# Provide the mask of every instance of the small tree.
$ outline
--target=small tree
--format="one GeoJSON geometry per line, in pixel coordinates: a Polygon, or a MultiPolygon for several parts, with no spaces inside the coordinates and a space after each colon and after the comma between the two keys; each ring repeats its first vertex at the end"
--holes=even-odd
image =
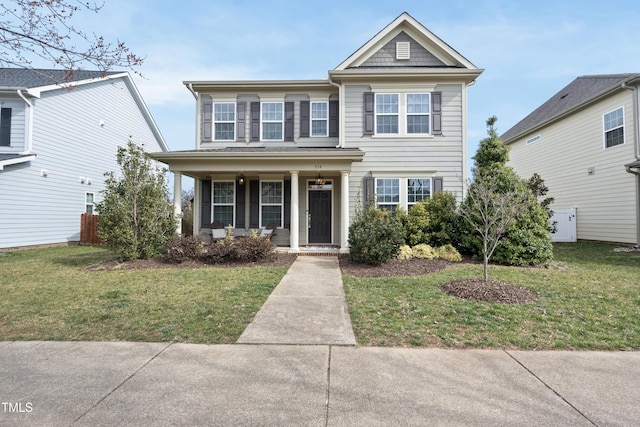
{"type": "Polygon", "coordinates": [[[115,251],[119,252],[124,259],[148,258],[158,254],[165,249],[167,243],[176,231],[176,222],[173,216],[173,208],[169,201],[165,175],[166,171],[156,166],[147,153],[130,141],[126,150],[121,148],[116,156],[121,169],[121,177],[117,177],[113,172],[104,173],[107,178],[105,182],[106,188],[102,191],[103,200],[96,205],[100,218],[98,222],[98,235],[101,241],[115,251]]]}
{"type": "Polygon", "coordinates": [[[470,186],[464,203],[460,206],[459,213],[481,238],[484,269],[484,282],[488,281],[488,262],[507,231],[516,220],[519,214],[527,209],[529,193],[521,188],[505,190],[500,188],[499,171],[490,171],[483,173],[476,173],[475,180],[470,186]]]}

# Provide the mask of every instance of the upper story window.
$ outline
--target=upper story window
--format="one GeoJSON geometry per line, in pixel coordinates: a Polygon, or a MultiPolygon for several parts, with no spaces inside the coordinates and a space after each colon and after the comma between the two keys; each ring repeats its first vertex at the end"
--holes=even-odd
{"type": "Polygon", "coordinates": [[[329,105],[327,101],[312,101],[310,105],[311,107],[311,137],[324,137],[328,136],[328,131],[329,105]]]}
{"type": "Polygon", "coordinates": [[[604,114],[603,118],[604,126],[604,138],[605,148],[609,148],[617,145],[624,144],[624,108],[620,106],[620,108],[608,113],[604,114]]]}
{"type": "Polygon", "coordinates": [[[269,141],[283,141],[284,109],[284,102],[261,102],[261,139],[269,141]]]}
{"type": "Polygon", "coordinates": [[[10,147],[11,143],[11,124],[12,108],[0,108],[0,146],[10,147]]]}
{"type": "Polygon", "coordinates": [[[214,140],[235,140],[235,115],[236,105],[232,101],[227,103],[214,103],[214,140]]]}
{"type": "Polygon", "coordinates": [[[431,109],[430,108],[430,93],[408,93],[403,96],[399,94],[381,93],[375,93],[375,106],[376,134],[409,135],[421,134],[422,135],[430,134],[431,109]]]}

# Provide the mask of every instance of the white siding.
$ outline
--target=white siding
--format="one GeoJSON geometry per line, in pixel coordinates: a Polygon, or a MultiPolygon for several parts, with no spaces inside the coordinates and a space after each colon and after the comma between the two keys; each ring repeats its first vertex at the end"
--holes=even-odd
{"type": "Polygon", "coordinates": [[[119,170],[116,161],[117,145],[125,146],[130,138],[137,144],[143,144],[146,151],[163,151],[128,86],[121,78],[114,81],[92,83],[69,90],[61,89],[43,93],[41,98],[34,101],[33,151],[37,156],[35,160],[21,165],[6,166],[0,173],[0,248],[20,246],[78,241],[80,234],[80,217],[85,208],[85,192],[94,192],[96,202],[101,200],[100,191],[104,189],[104,172],[119,170]],[[91,180],[91,184],[80,183],[80,177],[91,180]],[[40,176],[43,169],[48,171],[48,177],[40,176]]]}
{"type": "Polygon", "coordinates": [[[363,122],[363,93],[370,91],[370,86],[346,86],[345,106],[346,110],[345,142],[346,148],[358,148],[366,152],[363,162],[354,163],[350,179],[351,215],[358,195],[362,201],[364,195],[363,181],[371,172],[374,176],[382,174],[389,176],[395,174],[398,178],[439,177],[443,177],[443,190],[455,194],[459,202],[462,197],[464,176],[463,165],[464,150],[463,143],[463,84],[439,84],[434,91],[442,91],[442,135],[423,137],[385,137],[364,135],[363,122]]]}
{"type": "Polygon", "coordinates": [[[511,145],[510,163],[522,177],[528,178],[535,172],[541,175],[549,189],[548,196],[556,198],[551,209],[577,208],[577,238],[583,240],[593,240],[629,243],[636,243],[636,194],[635,176],[626,172],[624,165],[634,160],[633,136],[634,132],[633,111],[631,91],[623,91],[543,129],[526,136],[511,145]],[[624,106],[625,115],[624,132],[625,140],[624,144],[605,149],[603,139],[603,115],[624,106]],[[527,146],[526,140],[539,134],[541,139],[527,146]],[[591,167],[594,171],[593,175],[588,173],[591,167]]]}
{"type": "Polygon", "coordinates": [[[22,99],[13,97],[15,98],[0,98],[0,101],[2,108],[11,108],[11,137],[10,146],[0,146],[0,153],[5,154],[11,154],[20,153],[26,151],[26,128],[27,124],[26,117],[26,104],[22,99]]]}

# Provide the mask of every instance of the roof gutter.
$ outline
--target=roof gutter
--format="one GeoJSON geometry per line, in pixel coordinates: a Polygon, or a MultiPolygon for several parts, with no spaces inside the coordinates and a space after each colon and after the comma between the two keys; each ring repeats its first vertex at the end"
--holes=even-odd
{"type": "Polygon", "coordinates": [[[193,96],[197,101],[198,97],[196,93],[193,88],[193,84],[191,83],[187,83],[186,86],[188,90],[192,93],[193,96]]]}

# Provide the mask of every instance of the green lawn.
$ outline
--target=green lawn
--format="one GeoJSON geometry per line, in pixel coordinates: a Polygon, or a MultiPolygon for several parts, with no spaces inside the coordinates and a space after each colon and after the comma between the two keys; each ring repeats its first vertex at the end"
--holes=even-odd
{"type": "Polygon", "coordinates": [[[287,267],[205,268],[187,268],[109,271],[91,271],[83,267],[114,257],[110,251],[99,247],[72,246],[0,253],[0,340],[49,340],[130,341],[210,343],[234,343],[286,272],[287,267]]]}
{"type": "Polygon", "coordinates": [[[527,268],[490,266],[490,277],[525,287],[539,294],[540,298],[537,302],[518,305],[509,305],[470,301],[448,296],[438,288],[441,283],[458,278],[482,277],[482,265],[454,264],[441,272],[423,276],[368,279],[344,276],[345,291],[355,333],[359,344],[369,346],[431,346],[457,348],[487,348],[640,350],[640,253],[613,253],[614,245],[579,243],[554,245],[555,263],[549,268],[527,268]]]}

